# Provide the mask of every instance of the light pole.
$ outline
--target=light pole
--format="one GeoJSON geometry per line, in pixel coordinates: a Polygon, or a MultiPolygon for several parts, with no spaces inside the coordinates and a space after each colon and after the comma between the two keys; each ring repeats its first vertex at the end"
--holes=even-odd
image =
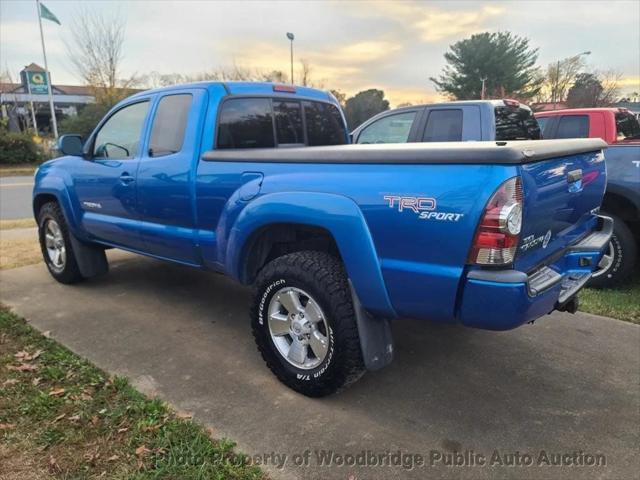
{"type": "MultiPolygon", "coordinates": [[[[556,80],[552,95],[553,110],[556,110],[557,105],[556,100],[559,93],[560,69],[560,61],[558,59],[556,69],[556,80]]],[[[592,51],[585,51],[578,54],[568,58],[567,60],[571,60],[576,59],[583,55],[590,55],[592,51]]]]}
{"type": "Polygon", "coordinates": [[[292,84],[294,83],[293,70],[293,42],[295,37],[293,33],[287,31],[286,36],[290,41],[290,61],[291,75],[290,79],[292,84]]]}
{"type": "Polygon", "coordinates": [[[485,77],[481,77],[480,79],[482,82],[481,96],[481,100],[484,100],[485,98],[485,83],[487,79],[486,75],[485,77]]]}

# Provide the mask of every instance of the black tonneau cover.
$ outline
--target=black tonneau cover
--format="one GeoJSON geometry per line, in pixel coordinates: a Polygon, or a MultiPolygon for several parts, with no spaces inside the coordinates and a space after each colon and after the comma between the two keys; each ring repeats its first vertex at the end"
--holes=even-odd
{"type": "Polygon", "coordinates": [[[542,140],[491,142],[463,142],[384,144],[366,144],[314,147],[277,148],[259,149],[227,149],[207,151],[203,156],[204,161],[232,162],[303,163],[385,164],[521,164],[576,154],[603,150],[607,145],[602,139],[563,139],[561,140],[542,140]]]}

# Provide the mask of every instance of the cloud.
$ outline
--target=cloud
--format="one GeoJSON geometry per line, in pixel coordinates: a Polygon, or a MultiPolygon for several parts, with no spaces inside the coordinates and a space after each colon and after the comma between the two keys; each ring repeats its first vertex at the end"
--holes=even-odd
{"type": "Polygon", "coordinates": [[[338,48],[335,53],[324,54],[328,60],[353,63],[359,64],[382,60],[387,57],[398,53],[403,48],[400,44],[395,42],[380,40],[365,41],[357,42],[342,48],[338,48]]]}
{"type": "Polygon", "coordinates": [[[443,39],[454,37],[466,36],[484,30],[486,21],[492,17],[498,16],[504,12],[504,8],[492,6],[486,6],[476,11],[465,11],[461,12],[453,11],[437,11],[437,10],[426,12],[421,20],[417,21],[414,25],[420,32],[421,39],[428,42],[436,42],[443,39]]]}
{"type": "Polygon", "coordinates": [[[420,89],[400,88],[390,85],[382,88],[385,92],[385,97],[390,103],[392,108],[408,103],[415,105],[441,102],[447,100],[439,94],[429,90],[425,87],[424,89],[420,89]]]}
{"type": "MultiPolygon", "coordinates": [[[[342,46],[329,48],[313,49],[308,48],[296,58],[294,68],[297,76],[301,59],[306,60],[311,68],[311,77],[315,83],[323,84],[328,88],[336,88],[349,91],[360,85],[372,67],[397,54],[403,49],[401,44],[386,40],[373,40],[356,42],[342,46]]],[[[279,43],[259,42],[252,43],[250,49],[245,45],[236,45],[229,48],[225,53],[228,58],[228,63],[252,70],[268,72],[278,70],[288,73],[290,68],[289,48],[279,43]]]]}
{"type": "Polygon", "coordinates": [[[360,11],[358,15],[372,17],[382,17],[401,23],[405,29],[408,25],[422,42],[433,43],[446,39],[464,37],[487,29],[486,25],[490,19],[502,15],[505,11],[505,7],[488,4],[479,8],[475,5],[469,9],[450,8],[450,9],[435,7],[431,4],[424,2],[376,2],[370,4],[368,9],[360,11]]]}
{"type": "Polygon", "coordinates": [[[636,89],[640,89],[640,76],[627,76],[629,77],[624,77],[619,79],[617,83],[622,88],[636,89]]]}

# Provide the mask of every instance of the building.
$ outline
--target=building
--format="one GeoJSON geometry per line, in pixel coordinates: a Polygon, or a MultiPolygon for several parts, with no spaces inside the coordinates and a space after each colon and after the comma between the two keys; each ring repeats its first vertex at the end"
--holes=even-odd
{"type": "MultiPolygon", "coordinates": [[[[28,128],[33,128],[34,116],[38,133],[45,135],[51,132],[51,118],[48,95],[47,77],[44,69],[35,63],[31,63],[20,72],[20,83],[0,83],[0,117],[8,119],[9,123],[9,129],[13,131],[22,131],[28,128]]],[[[91,88],[86,86],[64,85],[52,84],[52,89],[56,119],[59,121],[68,116],[75,116],[84,105],[96,101],[91,88]]]]}
{"type": "Polygon", "coordinates": [[[623,99],[613,105],[615,107],[624,108],[630,111],[636,118],[640,119],[640,101],[634,101],[630,98],[626,99],[623,99]]]}
{"type": "Polygon", "coordinates": [[[541,102],[537,103],[533,103],[529,105],[535,112],[549,111],[567,109],[568,107],[565,102],[541,102]]]}

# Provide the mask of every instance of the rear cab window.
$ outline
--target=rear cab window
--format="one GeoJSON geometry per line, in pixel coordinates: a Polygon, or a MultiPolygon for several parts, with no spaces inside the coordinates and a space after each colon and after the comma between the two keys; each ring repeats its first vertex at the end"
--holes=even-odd
{"type": "Polygon", "coordinates": [[[247,98],[228,98],[222,104],[219,114],[217,136],[217,148],[222,149],[247,148],[266,148],[296,146],[338,145],[347,143],[347,132],[339,110],[335,105],[325,102],[281,97],[247,98]]]}
{"type": "Polygon", "coordinates": [[[616,141],[635,140],[640,140],[640,124],[637,118],[635,118],[630,112],[620,112],[615,114],[616,130],[616,141]]]}
{"type": "Polygon", "coordinates": [[[520,106],[515,106],[506,105],[495,107],[495,124],[496,136],[495,140],[499,141],[520,140],[536,140],[541,139],[541,129],[531,110],[520,106]]]}

